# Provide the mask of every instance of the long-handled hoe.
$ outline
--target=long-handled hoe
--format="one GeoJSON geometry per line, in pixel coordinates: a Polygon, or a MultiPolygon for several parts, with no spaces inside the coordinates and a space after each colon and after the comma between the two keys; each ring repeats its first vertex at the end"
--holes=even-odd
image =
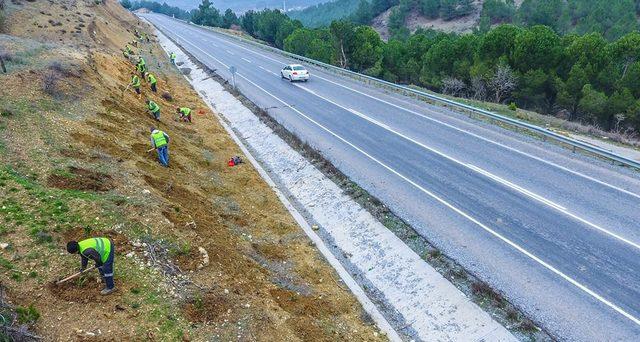
{"type": "Polygon", "coordinates": [[[96,269],[95,265],[84,270],[71,275],[63,279],[59,280],[55,282],[55,285],[60,285],[68,281],[76,278],[83,274],[93,270],[96,269]]]}

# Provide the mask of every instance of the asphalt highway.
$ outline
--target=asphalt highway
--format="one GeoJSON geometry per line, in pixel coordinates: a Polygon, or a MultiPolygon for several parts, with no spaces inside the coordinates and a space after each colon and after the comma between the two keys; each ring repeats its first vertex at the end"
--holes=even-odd
{"type": "Polygon", "coordinates": [[[308,83],[294,83],[281,79],[279,71],[284,65],[295,61],[211,31],[159,15],[147,14],[146,18],[203,63],[230,81],[230,66],[237,68],[236,81],[239,90],[296,135],[316,148],[345,174],[382,201],[446,254],[498,290],[554,336],[563,340],[598,341],[640,341],[640,177],[636,173],[491,124],[477,121],[449,109],[432,105],[318,68],[306,65],[312,76],[308,83]]]}

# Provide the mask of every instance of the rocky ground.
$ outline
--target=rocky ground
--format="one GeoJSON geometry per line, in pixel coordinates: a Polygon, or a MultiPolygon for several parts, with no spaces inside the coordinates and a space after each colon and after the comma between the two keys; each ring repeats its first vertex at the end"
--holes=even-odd
{"type": "Polygon", "coordinates": [[[361,307],[283,207],[275,195],[248,163],[228,168],[226,161],[241,152],[182,76],[191,70],[173,67],[155,41],[138,43],[135,52],[144,56],[151,71],[159,77],[159,94],[152,93],[144,81],[142,98],[125,88],[134,65],[120,53],[127,42],[135,41],[134,30],[152,32],[115,1],[61,0],[39,1],[12,0],[5,2],[4,34],[0,34],[0,54],[8,71],[0,74],[0,278],[1,286],[0,313],[13,330],[0,329],[0,333],[27,339],[31,333],[49,340],[99,339],[104,340],[371,340],[384,339],[363,313],[361,307]],[[64,252],[66,240],[108,235],[116,243],[116,294],[101,297],[95,273],[61,286],[52,285],[53,280],[76,271],[79,259],[64,252]],[[171,168],[162,168],[149,148],[149,127],[156,125],[170,135],[171,168]],[[156,123],[146,111],[143,100],[148,96],[162,107],[161,123],[156,123]],[[174,106],[194,107],[194,124],[178,123],[174,106]]]}

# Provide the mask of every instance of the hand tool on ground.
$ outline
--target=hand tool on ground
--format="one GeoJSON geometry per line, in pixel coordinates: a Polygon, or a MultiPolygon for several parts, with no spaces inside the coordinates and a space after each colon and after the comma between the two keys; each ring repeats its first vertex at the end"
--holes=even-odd
{"type": "Polygon", "coordinates": [[[59,280],[54,283],[57,285],[59,285],[68,281],[76,278],[83,274],[93,270],[97,268],[94,266],[87,268],[86,269],[71,275],[63,279],[59,280]]]}

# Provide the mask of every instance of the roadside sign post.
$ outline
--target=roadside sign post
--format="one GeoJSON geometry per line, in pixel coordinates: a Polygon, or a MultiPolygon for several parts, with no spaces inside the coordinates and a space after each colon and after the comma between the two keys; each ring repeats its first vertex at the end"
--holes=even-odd
{"type": "Polygon", "coordinates": [[[232,79],[232,84],[234,89],[236,89],[236,76],[237,68],[234,66],[230,66],[229,69],[230,73],[231,71],[232,79]]]}

